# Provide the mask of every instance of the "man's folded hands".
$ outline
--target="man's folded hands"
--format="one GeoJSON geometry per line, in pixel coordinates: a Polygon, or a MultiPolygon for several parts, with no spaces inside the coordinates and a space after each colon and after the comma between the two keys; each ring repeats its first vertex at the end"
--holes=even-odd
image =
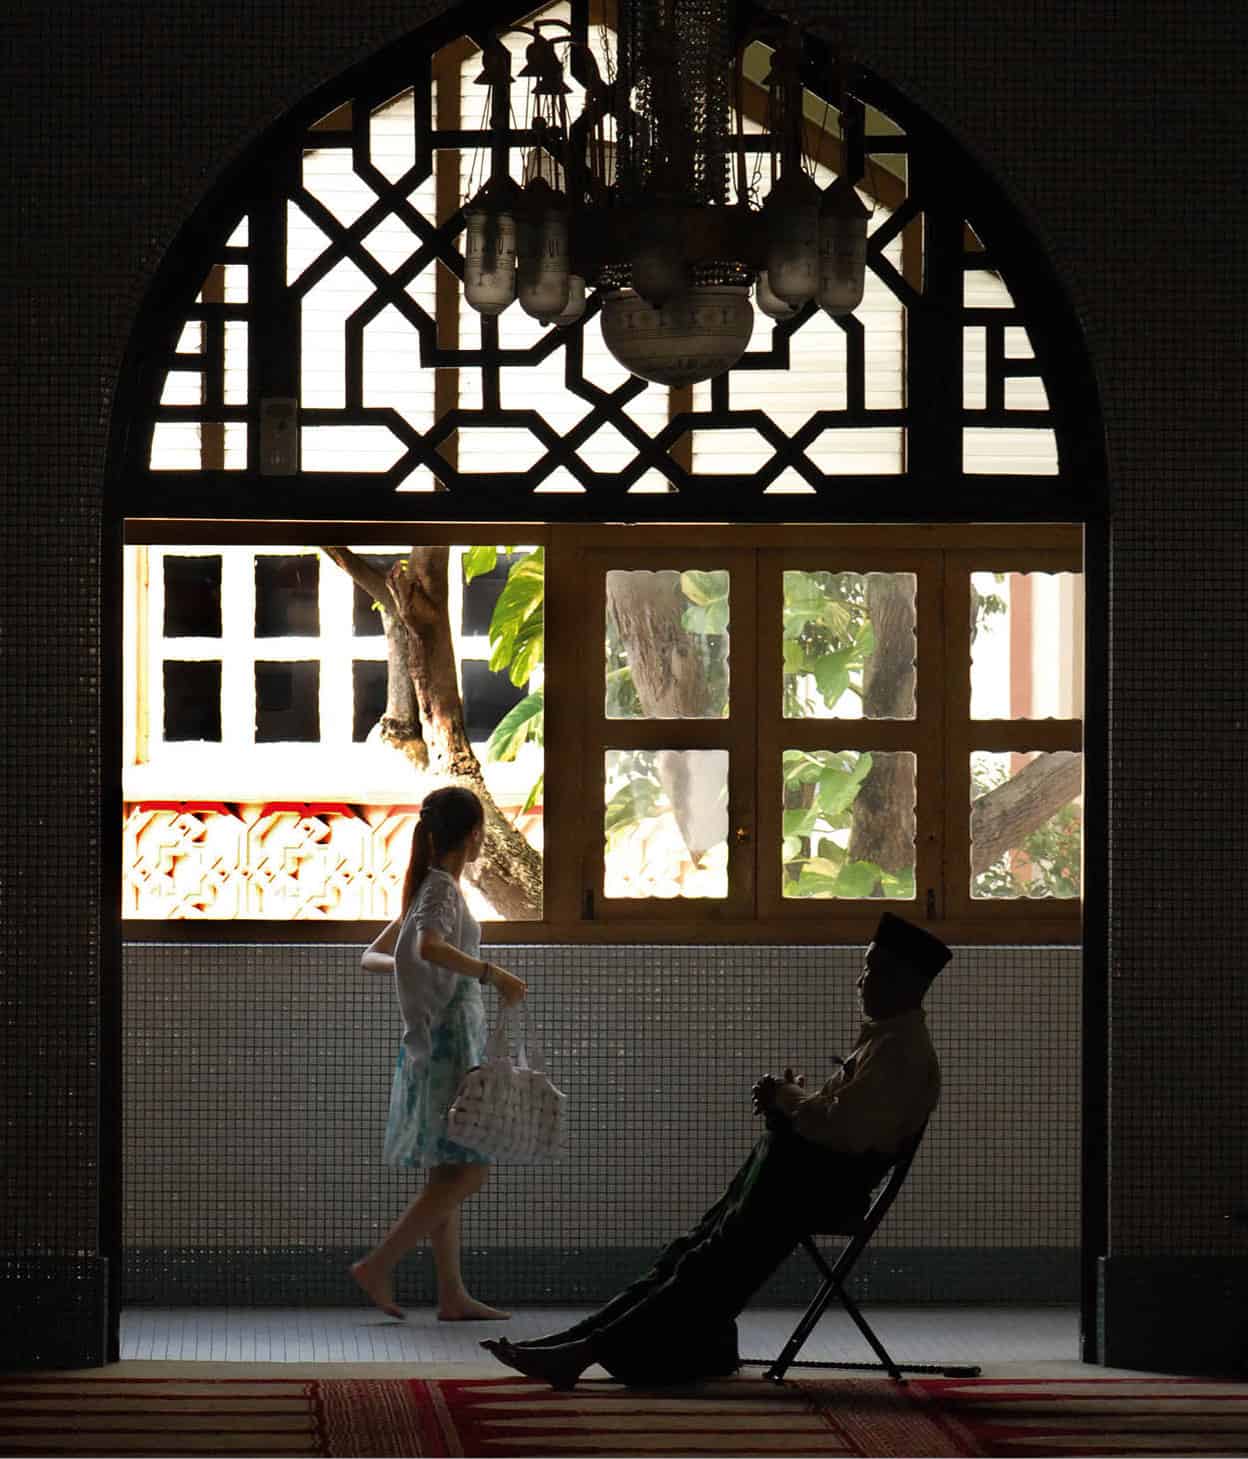
{"type": "Polygon", "coordinates": [[[792,1067],[785,1067],[783,1078],[770,1074],[762,1075],[752,1087],[752,1108],[755,1115],[775,1112],[789,1116],[805,1096],[805,1075],[795,1075],[792,1067]]]}

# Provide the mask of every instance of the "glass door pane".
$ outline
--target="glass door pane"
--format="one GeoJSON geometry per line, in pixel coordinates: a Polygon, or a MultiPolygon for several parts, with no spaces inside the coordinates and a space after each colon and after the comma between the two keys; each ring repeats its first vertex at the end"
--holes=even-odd
{"type": "Polygon", "coordinates": [[[716,567],[692,567],[682,570],[615,569],[606,573],[606,657],[605,712],[609,719],[720,719],[729,713],[729,571],[716,567]]]}
{"type": "Polygon", "coordinates": [[[1082,838],[1082,754],[1066,751],[1046,753],[976,751],[971,754],[971,896],[975,899],[1076,899],[1081,893],[1082,838]]]}
{"type": "Polygon", "coordinates": [[[604,896],[616,898],[726,898],[728,894],[728,847],[729,753],[718,750],[662,750],[608,751],[605,756],[604,896]]]}
{"type": "Polygon", "coordinates": [[[913,753],[787,749],[783,752],[782,891],[783,898],[915,899],[915,813],[916,757],[913,753]]]}
{"type": "Polygon", "coordinates": [[[908,572],[866,572],[850,570],[786,570],[783,575],[783,714],[786,719],[914,719],[916,711],[916,575],[908,572]]]}

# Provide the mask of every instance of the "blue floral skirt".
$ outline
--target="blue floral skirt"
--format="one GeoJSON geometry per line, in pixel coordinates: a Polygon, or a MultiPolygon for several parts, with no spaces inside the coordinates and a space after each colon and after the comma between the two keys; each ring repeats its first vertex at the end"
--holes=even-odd
{"type": "Polygon", "coordinates": [[[393,1076],[382,1158],[386,1165],[403,1168],[426,1168],[447,1164],[489,1164],[491,1159],[448,1138],[446,1129],[448,1109],[467,1071],[484,1061],[486,1034],[485,1014],[479,987],[466,978],[432,1031],[432,1046],[429,1060],[416,1060],[402,1044],[393,1076]]]}

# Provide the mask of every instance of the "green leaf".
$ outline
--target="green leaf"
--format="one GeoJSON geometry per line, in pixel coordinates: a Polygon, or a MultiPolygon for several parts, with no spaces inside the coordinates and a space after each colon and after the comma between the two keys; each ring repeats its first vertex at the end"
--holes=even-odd
{"type": "Polygon", "coordinates": [[[783,672],[788,673],[798,673],[806,671],[810,668],[810,658],[804,646],[792,638],[785,638],[782,648],[783,658],[783,672]]]}
{"type": "Polygon", "coordinates": [[[544,615],[540,610],[522,624],[515,638],[512,648],[509,676],[514,686],[521,687],[528,682],[535,669],[542,664],[544,656],[544,615]]]}
{"type": "Polygon", "coordinates": [[[813,783],[818,780],[823,769],[823,765],[819,759],[802,751],[793,751],[784,753],[783,768],[783,780],[786,788],[794,786],[813,783]]]}
{"type": "Polygon", "coordinates": [[[486,748],[487,759],[491,761],[512,761],[521,747],[530,739],[541,744],[544,724],[544,690],[538,689],[524,698],[511,708],[491,733],[486,748]]]}
{"type": "Polygon", "coordinates": [[[870,896],[883,874],[880,867],[873,862],[856,860],[848,862],[841,869],[836,879],[835,896],[847,898],[865,898],[870,896]]]}
{"type": "Polygon", "coordinates": [[[900,873],[882,872],[880,880],[885,896],[898,899],[913,900],[915,896],[915,875],[913,869],[900,873]]]}
{"type": "Polygon", "coordinates": [[[642,713],[631,670],[627,666],[607,672],[606,677],[606,712],[608,718],[626,718],[641,717],[642,713]]]}
{"type": "Polygon", "coordinates": [[[786,612],[804,613],[809,617],[819,616],[825,602],[825,593],[813,575],[802,571],[790,570],[783,573],[784,608],[786,612]]]}
{"type": "Polygon", "coordinates": [[[681,591],[691,604],[704,608],[719,602],[727,603],[729,587],[727,570],[703,571],[692,570],[681,573],[681,591]]]}
{"type": "Polygon", "coordinates": [[[813,873],[804,869],[795,882],[786,882],[783,889],[785,897],[827,897],[833,895],[836,882],[834,877],[813,873]]]}
{"type": "Polygon", "coordinates": [[[722,635],[727,631],[729,620],[729,604],[726,598],[704,606],[692,604],[686,607],[682,615],[682,626],[687,633],[706,635],[722,635]]]}
{"type": "MultiPolygon", "coordinates": [[[[539,548],[512,564],[507,580],[496,602],[489,629],[491,648],[491,667],[497,670],[510,667],[521,630],[534,614],[540,614],[544,603],[544,550],[539,548]]],[[[513,682],[524,683],[529,676],[526,672],[518,681],[513,675],[513,682]]]]}
{"type": "Polygon", "coordinates": [[[657,781],[639,776],[622,786],[607,804],[604,817],[604,830],[608,836],[616,835],[643,819],[652,815],[663,792],[657,781]]]}
{"type": "Polygon", "coordinates": [[[844,862],[844,852],[834,859],[823,856],[812,857],[807,861],[805,869],[812,874],[836,879],[842,871],[844,862]]]}
{"type": "Polygon", "coordinates": [[[681,590],[688,603],[682,615],[682,625],[687,632],[717,636],[727,631],[729,619],[729,576],[726,570],[705,571],[691,570],[681,573],[681,590]]]}
{"type": "Polygon", "coordinates": [[[795,836],[785,836],[782,843],[781,858],[783,863],[795,862],[802,856],[804,845],[802,838],[795,836]]]}
{"type": "Polygon", "coordinates": [[[853,647],[839,652],[824,654],[815,662],[814,673],[816,684],[828,707],[834,706],[849,685],[849,666],[857,651],[853,647]]]}
{"type": "Polygon", "coordinates": [[[872,756],[865,752],[860,754],[855,764],[848,771],[835,766],[824,769],[819,776],[816,803],[819,810],[829,816],[835,816],[844,812],[852,803],[856,797],[863,781],[872,769],[872,756]]]}
{"type": "Polygon", "coordinates": [[[803,837],[808,836],[814,829],[818,818],[815,810],[785,810],[783,814],[783,836],[803,837]]]}
{"type": "Polygon", "coordinates": [[[537,777],[529,791],[524,804],[521,808],[520,815],[527,814],[536,804],[544,789],[544,774],[537,777]]]}
{"type": "Polygon", "coordinates": [[[481,545],[468,548],[464,551],[462,560],[465,583],[470,583],[475,577],[492,572],[497,564],[498,549],[494,546],[481,545]]]}
{"type": "Polygon", "coordinates": [[[842,639],[850,634],[854,622],[854,613],[847,605],[835,599],[829,598],[823,601],[819,619],[835,637],[842,639]]]}

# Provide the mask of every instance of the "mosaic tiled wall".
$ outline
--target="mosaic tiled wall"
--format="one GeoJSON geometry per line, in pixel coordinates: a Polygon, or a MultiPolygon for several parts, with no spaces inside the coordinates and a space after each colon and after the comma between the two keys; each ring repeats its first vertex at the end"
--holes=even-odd
{"type": "MultiPolygon", "coordinates": [[[[390,979],[362,976],[351,947],[134,945],[125,961],[127,1302],[236,1304],[263,1302],[349,1303],[357,1299],[342,1266],[376,1240],[420,1186],[420,1175],[382,1168],[379,1153],[399,1027],[390,979]]],[[[691,1224],[720,1192],[760,1130],[750,1113],[749,1088],[760,1073],[792,1064],[821,1083],[856,1037],[858,950],[843,948],[510,948],[495,955],[530,981],[530,1018],[552,1077],[568,1096],[568,1155],[547,1167],[500,1168],[464,1220],[479,1284],[503,1301],[604,1300],[667,1240],[691,1224]]],[[[1052,949],[963,949],[929,993],[929,1019],[945,1073],[942,1103],[904,1193],[875,1239],[872,1296],[911,1300],[1073,1301],[1077,1298],[1079,1092],[1078,953],[1052,949]]],[[[411,1260],[405,1276],[413,1301],[430,1296],[428,1257],[411,1260]]]]}
{"type": "MultiPolygon", "coordinates": [[[[1098,369],[1114,490],[1110,615],[1111,937],[1092,959],[1110,983],[1110,1167],[1104,1351],[1134,1360],[1220,1362],[1243,1350],[1248,1227],[1230,1216],[1248,1202],[1243,954],[1248,906],[1240,891],[1239,849],[1248,820],[1243,662],[1248,633],[1244,411],[1240,383],[1248,267],[1233,171],[1244,126],[1244,11],[1164,0],[1146,6],[936,0],[923,5],[853,1],[803,10],[845,22],[862,59],[946,123],[1000,178],[1047,247],[1083,316],[1098,369]],[[1214,1347],[1192,1357],[1193,1303],[1211,1292],[1225,1318],[1196,1321],[1214,1347]]],[[[418,24],[436,7],[388,0],[292,3],[86,7],[19,0],[5,11],[9,72],[0,100],[13,180],[0,239],[6,428],[0,440],[5,575],[3,711],[0,967],[0,1260],[21,1359],[90,1361],[101,1353],[96,1073],[102,934],[114,897],[99,828],[100,791],[114,773],[98,756],[100,691],[117,667],[101,537],[101,498],[108,419],[128,330],[158,260],[213,178],[299,96],[418,24]]]]}

